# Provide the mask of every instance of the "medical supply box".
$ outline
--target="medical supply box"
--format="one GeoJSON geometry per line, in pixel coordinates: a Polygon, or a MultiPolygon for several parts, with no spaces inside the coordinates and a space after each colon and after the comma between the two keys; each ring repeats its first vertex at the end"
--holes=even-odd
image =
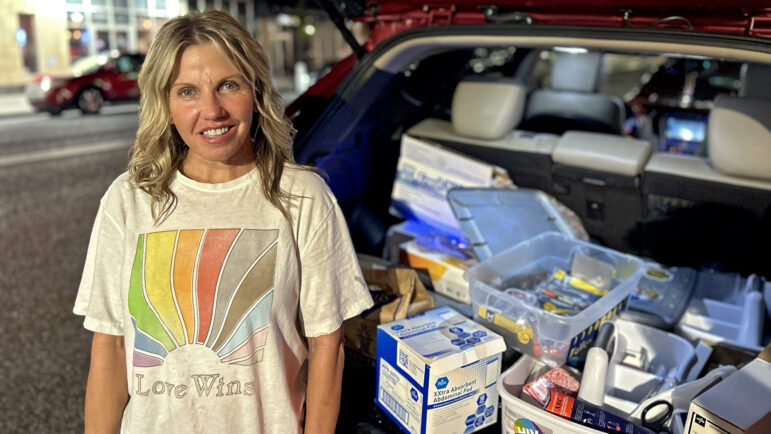
{"type": "Polygon", "coordinates": [[[466,434],[491,425],[497,421],[498,393],[496,386],[501,369],[501,353],[506,349],[502,337],[475,323],[451,308],[446,306],[379,326],[377,337],[377,367],[376,402],[403,430],[415,434],[431,433],[454,434],[466,434]]]}
{"type": "Polygon", "coordinates": [[[460,259],[441,252],[429,250],[420,246],[414,240],[401,244],[399,263],[412,268],[426,270],[429,274],[434,291],[462,303],[471,304],[471,298],[469,288],[469,284],[464,275],[467,270],[479,262],[474,258],[460,259]]]}
{"type": "Polygon", "coordinates": [[[686,421],[685,434],[758,434],[771,432],[771,372],[771,364],[761,359],[754,360],[719,383],[697,397],[692,401],[686,421]]]}

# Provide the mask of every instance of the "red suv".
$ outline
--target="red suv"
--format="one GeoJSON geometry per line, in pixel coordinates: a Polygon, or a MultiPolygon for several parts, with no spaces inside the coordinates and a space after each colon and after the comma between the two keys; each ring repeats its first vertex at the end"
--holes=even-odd
{"type": "Polygon", "coordinates": [[[25,91],[29,102],[37,111],[46,111],[57,116],[64,109],[75,107],[85,114],[97,114],[106,101],[137,101],[140,93],[137,81],[138,73],[144,60],[144,54],[117,54],[103,53],[74,60],[70,67],[70,74],[61,76],[49,75],[38,75],[27,85],[25,91]]]}
{"type": "Polygon", "coordinates": [[[671,265],[693,266],[710,265],[730,271],[771,275],[765,251],[771,243],[771,14],[767,2],[714,0],[702,8],[689,0],[620,2],[601,0],[510,0],[487,3],[474,0],[436,3],[407,0],[343,1],[325,4],[357,54],[341,62],[286,109],[296,128],[295,155],[297,161],[323,169],[349,223],[355,245],[360,252],[377,255],[382,251],[388,228],[398,221],[389,212],[401,138],[406,135],[430,141],[505,168],[517,186],[547,191],[578,214],[594,242],[671,265]],[[343,24],[346,18],[365,24],[370,33],[361,46],[343,24]]]}

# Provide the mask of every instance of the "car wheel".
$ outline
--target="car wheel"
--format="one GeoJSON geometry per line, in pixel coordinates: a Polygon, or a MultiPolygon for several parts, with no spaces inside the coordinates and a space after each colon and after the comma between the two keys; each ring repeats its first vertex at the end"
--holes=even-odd
{"type": "Polygon", "coordinates": [[[95,114],[99,112],[104,103],[104,97],[99,89],[92,87],[87,87],[80,91],[77,98],[77,108],[84,114],[95,114]]]}

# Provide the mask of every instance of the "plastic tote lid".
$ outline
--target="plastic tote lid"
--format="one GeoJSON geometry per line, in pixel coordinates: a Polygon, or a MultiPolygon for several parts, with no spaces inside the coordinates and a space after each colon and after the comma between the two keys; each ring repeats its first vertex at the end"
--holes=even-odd
{"type": "Polygon", "coordinates": [[[472,188],[456,188],[448,192],[448,200],[463,233],[480,261],[485,260],[521,242],[545,232],[559,232],[572,237],[576,236],[568,223],[552,204],[545,193],[539,190],[521,188],[516,190],[506,189],[472,188]]]}

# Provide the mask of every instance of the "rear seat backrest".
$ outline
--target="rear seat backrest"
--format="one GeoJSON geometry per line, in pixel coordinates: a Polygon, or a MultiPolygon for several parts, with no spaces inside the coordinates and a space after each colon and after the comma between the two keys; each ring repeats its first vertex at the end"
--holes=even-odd
{"type": "Polygon", "coordinates": [[[708,159],[696,156],[681,156],[662,153],[654,154],[645,169],[643,189],[646,207],[646,218],[643,239],[647,242],[643,252],[671,265],[697,265],[701,262],[719,262],[727,269],[746,273],[761,272],[771,278],[771,263],[757,252],[767,250],[771,239],[771,115],[771,66],[751,65],[742,69],[743,81],[739,97],[721,95],[716,98],[708,121],[707,138],[708,159]]]}
{"type": "Polygon", "coordinates": [[[749,98],[771,99],[771,65],[766,65],[749,63],[745,63],[742,67],[741,72],[741,84],[739,92],[739,96],[749,98]]]}
{"type": "Polygon", "coordinates": [[[468,137],[491,140],[497,139],[511,132],[522,116],[526,95],[526,89],[517,81],[510,79],[491,79],[475,78],[460,82],[454,93],[451,111],[452,126],[457,134],[468,137]]]}
{"type": "Polygon", "coordinates": [[[771,99],[747,98],[740,98],[720,96],[715,101],[715,105],[711,112],[708,127],[708,154],[715,168],[727,175],[760,179],[771,181],[771,99]]]}
{"type": "Polygon", "coordinates": [[[552,156],[554,162],[553,171],[554,195],[580,216],[590,235],[612,248],[634,253],[639,250],[639,240],[635,237],[643,214],[640,175],[651,153],[651,145],[646,141],[616,135],[575,131],[567,131],[555,146],[552,156]]]}
{"type": "Polygon", "coordinates": [[[467,155],[502,167],[507,170],[513,182],[519,186],[549,191],[551,184],[551,152],[559,137],[549,134],[536,134],[512,129],[519,123],[522,116],[526,95],[526,88],[517,80],[506,78],[489,79],[483,78],[472,78],[460,82],[454,93],[451,112],[452,122],[438,119],[425,119],[409,129],[406,133],[412,136],[430,140],[467,155]]]}
{"type": "Polygon", "coordinates": [[[581,53],[567,53],[557,52],[551,70],[551,88],[535,90],[528,101],[524,120],[520,128],[537,131],[561,134],[569,130],[593,131],[602,133],[621,134],[625,113],[624,103],[617,97],[598,93],[603,76],[602,61],[602,53],[597,52],[581,53]]]}

